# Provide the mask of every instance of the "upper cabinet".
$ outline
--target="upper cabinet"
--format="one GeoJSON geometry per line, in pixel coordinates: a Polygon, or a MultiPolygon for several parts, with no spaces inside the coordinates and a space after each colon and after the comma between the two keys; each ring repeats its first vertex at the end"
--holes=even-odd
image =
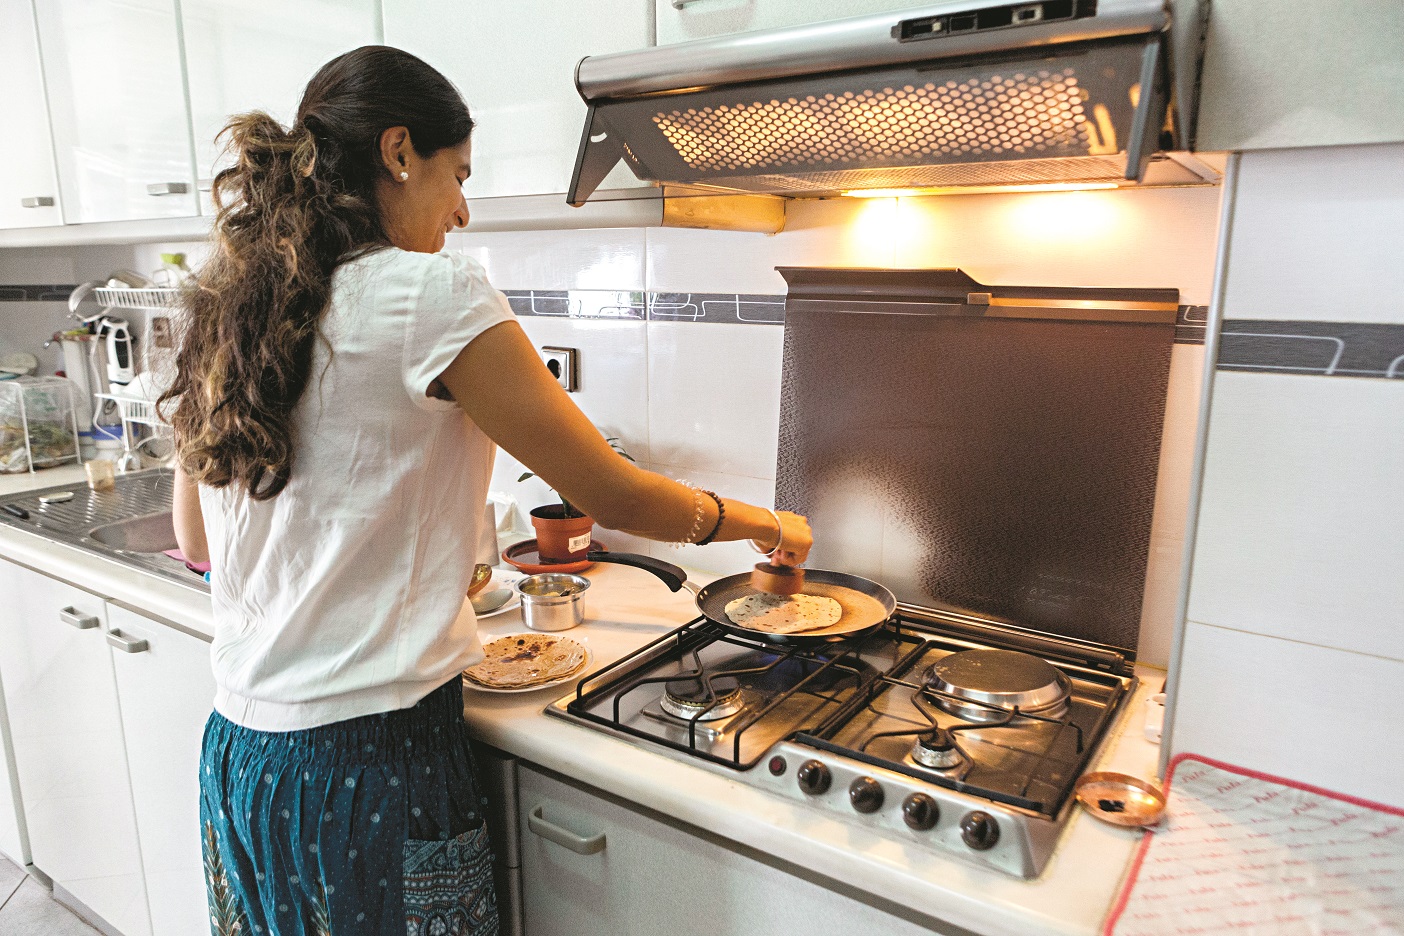
{"type": "Polygon", "coordinates": [[[197,213],[189,120],[186,108],[175,0],[43,0],[35,6],[60,181],[63,218],[67,223],[113,221],[191,216],[197,213]]]}
{"type": "MultiPolygon", "coordinates": [[[[557,0],[481,0],[472,4],[456,0],[384,0],[385,41],[422,57],[449,77],[462,93],[475,120],[472,175],[464,189],[469,198],[566,193],[579,146],[586,110],[574,85],[574,67],[584,56],[642,48],[651,44],[650,5],[654,0],[597,0],[591,3],[562,3],[557,0]]],[[[640,185],[626,170],[620,183],[640,185]]],[[[604,187],[615,187],[611,178],[604,187]]]]}
{"type": "Polygon", "coordinates": [[[0,96],[0,125],[6,129],[7,142],[0,169],[0,228],[34,227],[61,224],[63,220],[58,203],[59,191],[31,0],[0,0],[0,86],[5,90],[0,96]]]}
{"type": "Polygon", "coordinates": [[[654,0],[656,11],[658,44],[663,45],[729,34],[812,23],[921,6],[920,0],[654,0]]]}
{"type": "Polygon", "coordinates": [[[202,188],[225,163],[220,163],[222,145],[215,141],[230,115],[256,109],[266,111],[286,126],[292,122],[307,81],[324,64],[337,55],[363,45],[381,43],[380,4],[374,0],[300,0],[294,4],[277,0],[180,0],[193,128],[196,165],[202,188]]]}

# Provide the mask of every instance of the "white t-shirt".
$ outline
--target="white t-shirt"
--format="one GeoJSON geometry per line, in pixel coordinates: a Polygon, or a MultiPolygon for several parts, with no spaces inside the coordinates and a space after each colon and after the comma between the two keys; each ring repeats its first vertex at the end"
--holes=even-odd
{"type": "Polygon", "coordinates": [[[295,413],[295,457],[288,485],[271,501],[254,501],[241,489],[199,487],[210,552],[215,633],[212,650],[217,711],[237,724],[260,730],[296,730],[412,705],[482,657],[474,614],[465,600],[495,452],[494,444],[455,404],[425,396],[429,385],[474,337],[513,317],[504,296],[488,284],[481,266],[463,255],[411,253],[391,247],[338,267],[308,385],[295,413]]]}

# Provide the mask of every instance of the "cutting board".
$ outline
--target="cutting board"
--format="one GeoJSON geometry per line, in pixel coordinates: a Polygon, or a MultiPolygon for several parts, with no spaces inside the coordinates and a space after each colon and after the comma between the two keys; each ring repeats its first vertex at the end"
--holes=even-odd
{"type": "Polygon", "coordinates": [[[1404,933],[1404,811],[1226,764],[1193,754],[1181,754],[1172,763],[1169,774],[1167,815],[1157,830],[1146,834],[1104,928],[1104,936],[1170,936],[1230,933],[1240,936],[1375,936],[1404,933]]]}

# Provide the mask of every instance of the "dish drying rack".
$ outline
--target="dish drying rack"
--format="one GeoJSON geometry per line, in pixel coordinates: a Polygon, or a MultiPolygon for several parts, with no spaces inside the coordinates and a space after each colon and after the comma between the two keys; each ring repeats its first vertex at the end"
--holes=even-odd
{"type": "Polygon", "coordinates": [[[180,289],[167,287],[100,287],[93,290],[93,298],[102,305],[114,309],[124,309],[166,311],[176,308],[180,289]]]}

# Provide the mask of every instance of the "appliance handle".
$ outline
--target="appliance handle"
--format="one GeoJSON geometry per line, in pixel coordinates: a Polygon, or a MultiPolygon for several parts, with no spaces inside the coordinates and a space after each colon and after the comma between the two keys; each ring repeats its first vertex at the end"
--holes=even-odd
{"type": "Polygon", "coordinates": [[[581,855],[592,855],[603,851],[606,846],[606,834],[602,832],[592,836],[581,836],[548,821],[543,818],[544,804],[538,804],[528,814],[528,828],[532,833],[581,855]]]}

